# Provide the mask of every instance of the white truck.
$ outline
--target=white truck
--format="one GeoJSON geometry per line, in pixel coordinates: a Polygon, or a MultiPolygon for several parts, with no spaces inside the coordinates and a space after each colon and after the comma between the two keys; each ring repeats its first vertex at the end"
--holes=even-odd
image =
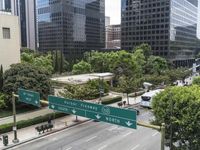
{"type": "Polygon", "coordinates": [[[151,107],[152,104],[151,105],[152,101],[153,97],[157,95],[156,94],[160,93],[160,92],[164,90],[162,89],[158,89],[156,90],[150,91],[146,93],[144,93],[141,97],[141,101],[140,106],[150,108],[152,108],[152,105],[151,107]]]}

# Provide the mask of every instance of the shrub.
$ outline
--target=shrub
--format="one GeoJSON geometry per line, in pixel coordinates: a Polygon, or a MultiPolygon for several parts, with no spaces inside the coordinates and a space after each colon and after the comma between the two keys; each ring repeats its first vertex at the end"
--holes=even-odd
{"type": "Polygon", "coordinates": [[[104,105],[115,103],[121,101],[122,101],[122,97],[120,96],[116,96],[118,97],[106,97],[102,98],[102,104],[106,104],[104,105]]]}
{"type": "MultiPolygon", "coordinates": [[[[60,95],[66,98],[76,99],[85,100],[83,99],[88,100],[94,99],[99,97],[99,88],[100,88],[99,84],[99,80],[91,80],[89,81],[85,84],[81,85],[69,85],[69,84],[65,86],[65,90],[62,92],[60,92],[60,95]]],[[[102,88],[104,89],[104,93],[108,93],[109,91],[109,87],[107,83],[105,82],[102,83],[103,87],[102,88]]]]}
{"type": "Polygon", "coordinates": [[[81,61],[78,63],[73,65],[73,71],[72,69],[73,74],[81,74],[90,73],[91,71],[91,65],[88,63],[82,60],[83,61],[81,61]]]}

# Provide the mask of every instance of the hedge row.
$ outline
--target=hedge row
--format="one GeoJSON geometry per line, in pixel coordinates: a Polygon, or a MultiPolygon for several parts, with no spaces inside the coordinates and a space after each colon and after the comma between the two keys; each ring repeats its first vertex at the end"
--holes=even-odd
{"type": "Polygon", "coordinates": [[[120,96],[116,96],[118,97],[106,97],[102,99],[102,104],[106,104],[104,105],[108,104],[111,104],[117,102],[122,101],[122,97],[120,96]]]}
{"type": "MultiPolygon", "coordinates": [[[[17,122],[17,129],[25,128],[26,127],[37,124],[48,121],[50,116],[53,118],[54,117],[54,113],[50,113],[52,114],[49,114],[42,116],[37,117],[32,119],[24,120],[17,122]]],[[[9,123],[9,124],[0,125],[0,134],[5,133],[12,131],[13,123],[9,123]]],[[[60,113],[55,113],[55,118],[57,118],[62,117],[67,115],[68,114],[60,113]]]]}

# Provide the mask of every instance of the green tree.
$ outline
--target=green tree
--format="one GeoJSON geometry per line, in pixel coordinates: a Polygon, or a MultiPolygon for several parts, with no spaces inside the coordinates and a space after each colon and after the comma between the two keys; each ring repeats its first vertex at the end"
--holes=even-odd
{"type": "Polygon", "coordinates": [[[21,62],[24,63],[31,63],[31,65],[34,61],[34,56],[35,58],[34,53],[27,52],[23,52],[21,55],[21,62]]]}
{"type": "MultiPolygon", "coordinates": [[[[11,65],[11,68],[4,73],[4,81],[3,92],[8,95],[11,95],[12,91],[13,92],[17,93],[18,89],[18,88],[22,88],[39,92],[41,94],[41,98],[47,99],[47,96],[50,94],[51,88],[50,80],[46,71],[39,68],[31,65],[27,63],[23,64],[24,63],[20,64],[11,65]]],[[[7,99],[5,100],[10,100],[10,97],[7,99]]]]}
{"type": "Polygon", "coordinates": [[[92,70],[95,72],[104,72],[109,71],[109,66],[108,62],[107,53],[100,52],[94,51],[90,52],[88,52],[85,54],[87,62],[91,64],[92,70]]]}
{"type": "Polygon", "coordinates": [[[140,78],[144,72],[145,70],[146,61],[145,58],[144,53],[142,49],[138,49],[134,52],[133,56],[133,60],[136,64],[135,73],[137,76],[138,77],[140,78]]]}
{"type": "Polygon", "coordinates": [[[6,107],[5,99],[5,95],[2,93],[0,93],[0,109],[2,109],[6,107]]]}
{"type": "Polygon", "coordinates": [[[51,54],[46,54],[40,55],[35,52],[36,53],[30,52],[23,52],[21,55],[21,62],[23,63],[27,63],[32,65],[41,69],[43,69],[49,72],[50,75],[53,71],[52,58],[51,54]]]}
{"type": "Polygon", "coordinates": [[[166,59],[163,58],[158,56],[150,56],[147,62],[146,69],[149,74],[157,74],[159,75],[168,69],[168,64],[166,60],[166,59]]]}
{"type": "Polygon", "coordinates": [[[60,74],[67,71],[69,67],[69,64],[66,60],[62,52],[57,50],[53,52],[52,51],[53,66],[54,73],[60,73],[60,74]]]}
{"type": "Polygon", "coordinates": [[[155,118],[155,122],[161,126],[161,122],[166,124],[166,138],[168,142],[169,143],[167,144],[172,143],[172,145],[171,149],[190,150],[196,150],[200,149],[200,94],[200,87],[198,86],[193,86],[189,87],[171,87],[160,93],[156,96],[153,99],[152,105],[153,107],[153,111],[155,118]]]}
{"type": "Polygon", "coordinates": [[[74,65],[73,64],[73,68],[72,73],[75,74],[81,74],[90,73],[91,71],[91,65],[88,63],[82,60],[83,61],[81,61],[78,63],[74,65]]]}
{"type": "Polygon", "coordinates": [[[200,86],[200,77],[195,77],[193,80],[192,84],[200,86]]]}
{"type": "Polygon", "coordinates": [[[151,46],[147,44],[144,43],[134,48],[134,52],[138,50],[142,50],[146,60],[152,55],[152,53],[151,46]]]}
{"type": "Polygon", "coordinates": [[[169,69],[164,72],[164,74],[168,76],[169,78],[171,83],[172,83],[178,80],[182,80],[182,81],[187,77],[189,77],[192,72],[186,68],[178,68],[176,69],[169,69]]]}
{"type": "Polygon", "coordinates": [[[0,91],[2,91],[3,85],[3,66],[1,64],[0,71],[0,91]]]}
{"type": "Polygon", "coordinates": [[[129,106],[129,98],[128,94],[129,94],[136,91],[138,87],[142,86],[141,85],[141,81],[140,79],[125,77],[127,76],[123,76],[119,78],[119,83],[118,87],[122,93],[126,93],[127,97],[127,101],[129,106]]]}
{"type": "Polygon", "coordinates": [[[118,53],[117,51],[118,57],[118,59],[113,63],[113,67],[111,68],[113,68],[112,72],[115,73],[116,76],[119,77],[123,75],[129,77],[133,76],[136,73],[138,73],[136,69],[137,68],[137,64],[134,60],[133,58],[133,54],[131,53],[129,53],[125,51],[119,51],[118,53]]]}
{"type": "Polygon", "coordinates": [[[51,57],[53,57],[49,54],[45,55],[47,56],[43,56],[37,57],[35,58],[33,63],[31,63],[35,66],[41,68],[39,69],[44,69],[50,73],[54,72],[53,71],[52,61],[51,57]]]}

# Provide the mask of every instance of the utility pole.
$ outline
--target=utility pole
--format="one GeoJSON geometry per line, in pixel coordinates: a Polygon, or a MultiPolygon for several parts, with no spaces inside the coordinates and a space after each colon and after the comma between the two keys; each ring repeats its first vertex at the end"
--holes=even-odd
{"type": "Polygon", "coordinates": [[[103,83],[104,85],[103,81],[104,81],[103,77],[99,76],[99,93],[100,95],[99,100],[99,104],[102,104],[102,97],[104,93],[104,88],[103,83]]]}
{"type": "Polygon", "coordinates": [[[12,93],[12,97],[13,111],[13,126],[14,136],[13,143],[18,143],[19,141],[19,139],[17,137],[17,131],[16,118],[16,108],[15,99],[15,95],[13,91],[12,93]]]}
{"type": "Polygon", "coordinates": [[[162,123],[161,130],[161,150],[164,150],[165,148],[165,123],[162,123]]]}

